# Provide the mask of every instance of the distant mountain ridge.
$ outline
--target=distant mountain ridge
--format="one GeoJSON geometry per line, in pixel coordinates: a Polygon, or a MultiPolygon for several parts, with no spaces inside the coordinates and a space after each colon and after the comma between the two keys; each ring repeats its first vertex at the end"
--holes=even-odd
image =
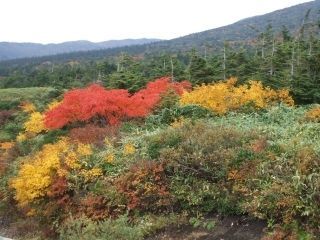
{"type": "Polygon", "coordinates": [[[59,54],[73,52],[82,51],[99,50],[120,47],[135,45],[139,45],[146,44],[154,42],[161,41],[160,39],[151,39],[144,38],[140,39],[133,39],[115,40],[111,40],[97,43],[83,40],[77,41],[72,41],[55,44],[26,43],[4,42],[0,42],[0,60],[7,60],[19,58],[34,57],[59,54]]]}
{"type": "MultiPolygon", "coordinates": [[[[292,34],[296,34],[302,26],[304,24],[319,22],[320,18],[320,0],[315,0],[286,8],[262,15],[257,16],[244,19],[229,25],[201,32],[188,35],[170,40],[157,41],[159,39],[147,39],[141,42],[131,42],[136,45],[129,45],[127,41],[123,46],[114,44],[112,48],[103,49],[103,44],[95,49],[89,49],[94,47],[88,41],[77,41],[73,43],[65,43],[69,53],[52,56],[43,56],[54,53],[41,54],[42,58],[32,60],[36,62],[60,60],[95,59],[111,56],[116,56],[123,52],[135,55],[161,53],[174,53],[182,51],[188,51],[193,48],[199,50],[207,47],[213,51],[223,46],[224,41],[232,42],[239,45],[247,43],[256,38],[260,34],[265,31],[267,26],[271,24],[274,31],[279,33],[284,25],[292,34]],[[75,50],[77,45],[87,46],[80,50],[75,50]],[[306,19],[307,12],[308,14],[306,19]]],[[[5,64],[20,64],[30,61],[30,59],[16,59],[5,64]]],[[[2,45],[6,43],[0,43],[0,61],[4,59],[6,48],[2,45]]],[[[24,56],[8,55],[12,58],[21,58],[24,56]]],[[[7,51],[12,51],[8,47],[7,51]]]]}
{"type": "Polygon", "coordinates": [[[320,0],[314,0],[316,1],[307,2],[271,12],[269,13],[257,16],[246,18],[229,25],[213,29],[191,34],[171,40],[158,43],[157,45],[165,47],[169,47],[174,45],[176,49],[204,47],[206,45],[214,45],[223,46],[224,41],[239,42],[243,43],[251,40],[266,30],[267,26],[270,24],[275,32],[281,31],[284,25],[292,34],[296,34],[302,26],[302,24],[307,24],[311,22],[319,22],[320,18],[320,0]]]}

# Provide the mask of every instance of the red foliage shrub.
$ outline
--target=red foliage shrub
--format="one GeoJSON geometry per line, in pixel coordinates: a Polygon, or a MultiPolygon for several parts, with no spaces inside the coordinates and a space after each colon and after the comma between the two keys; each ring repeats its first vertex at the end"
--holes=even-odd
{"type": "Polygon", "coordinates": [[[67,92],[64,96],[63,102],[61,104],[45,113],[45,124],[47,128],[52,129],[60,128],[70,123],[78,121],[87,121],[97,116],[106,120],[111,125],[115,125],[125,118],[146,117],[160,100],[161,94],[172,88],[177,94],[182,94],[183,91],[191,87],[190,83],[186,81],[179,83],[172,83],[168,77],[164,78],[161,78],[147,84],[146,88],[139,91],[133,95],[130,95],[128,91],[120,89],[110,90],[105,90],[101,85],[94,84],[84,89],[78,89],[67,92]]]}
{"type": "Polygon", "coordinates": [[[106,90],[102,87],[96,84],[94,84],[85,89],[78,89],[67,92],[64,96],[63,102],[59,105],[46,113],[45,118],[45,123],[46,127],[53,129],[61,128],[69,123],[77,121],[86,121],[97,115],[106,119],[111,124],[115,124],[120,119],[126,115],[126,106],[129,106],[129,93],[125,90],[106,90]]]}
{"type": "Polygon", "coordinates": [[[94,144],[99,145],[103,144],[103,142],[106,136],[110,138],[116,137],[118,133],[118,129],[114,126],[100,127],[90,124],[89,124],[84,127],[80,128],[73,128],[69,133],[69,137],[74,140],[78,141],[85,144],[94,144]]]}
{"type": "Polygon", "coordinates": [[[168,77],[164,77],[148,83],[145,89],[142,89],[136,93],[131,97],[134,101],[136,103],[136,107],[141,109],[137,110],[139,111],[143,111],[142,107],[143,108],[146,108],[148,113],[158,104],[161,99],[161,95],[165,93],[169,90],[173,90],[176,94],[181,95],[184,91],[192,89],[191,88],[191,83],[187,81],[177,82],[171,82],[170,78],[168,77]]]}
{"type": "Polygon", "coordinates": [[[57,177],[54,181],[49,190],[47,194],[50,199],[52,200],[51,203],[54,203],[55,207],[51,206],[52,209],[59,209],[57,208],[61,209],[59,210],[66,209],[72,204],[71,202],[70,191],[68,187],[68,183],[66,178],[64,177],[57,177]]]}
{"type": "Polygon", "coordinates": [[[107,199],[101,196],[97,196],[89,195],[81,201],[81,206],[79,210],[79,213],[84,214],[93,220],[101,220],[106,218],[110,216],[109,211],[109,209],[107,199]]]}
{"type": "Polygon", "coordinates": [[[127,207],[129,210],[134,209],[138,209],[144,211],[157,211],[162,210],[168,208],[171,204],[171,197],[168,188],[167,181],[164,169],[164,164],[151,161],[144,161],[131,167],[129,171],[125,174],[120,177],[117,182],[117,186],[119,191],[126,196],[127,200],[127,207]]]}

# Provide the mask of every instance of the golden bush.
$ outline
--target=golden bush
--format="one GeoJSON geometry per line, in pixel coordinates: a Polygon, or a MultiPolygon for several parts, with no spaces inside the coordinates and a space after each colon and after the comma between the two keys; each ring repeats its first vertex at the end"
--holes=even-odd
{"type": "Polygon", "coordinates": [[[319,105],[313,108],[308,111],[307,112],[305,116],[308,121],[316,122],[320,122],[320,107],[319,105]]]}
{"type": "Polygon", "coordinates": [[[247,84],[236,86],[237,78],[230,78],[229,80],[207,85],[197,86],[193,91],[184,93],[180,100],[180,105],[185,105],[194,104],[199,105],[219,114],[224,114],[229,111],[236,110],[246,105],[251,104],[258,109],[266,108],[278,102],[282,102],[288,105],[293,105],[294,103],[292,98],[289,94],[288,90],[274,90],[268,87],[264,87],[260,81],[251,81],[247,84]]]}
{"type": "MultiPolygon", "coordinates": [[[[82,171],[82,166],[81,157],[89,156],[92,152],[92,148],[88,145],[73,143],[67,138],[63,138],[53,144],[44,145],[41,151],[27,157],[24,164],[20,168],[16,177],[12,179],[10,185],[15,191],[15,198],[22,207],[38,199],[47,195],[47,192],[55,176],[66,176],[70,170],[71,171],[76,170],[80,172],[82,171]]],[[[95,169],[89,169],[86,177],[88,179],[102,174],[95,169]]]]}
{"type": "Polygon", "coordinates": [[[44,123],[44,116],[39,112],[32,112],[30,115],[29,119],[24,123],[25,132],[28,134],[37,134],[41,132],[46,130],[44,123]]]}

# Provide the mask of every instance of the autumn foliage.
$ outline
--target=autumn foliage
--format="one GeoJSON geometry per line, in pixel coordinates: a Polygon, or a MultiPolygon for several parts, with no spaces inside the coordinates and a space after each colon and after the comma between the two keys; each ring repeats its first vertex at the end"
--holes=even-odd
{"type": "Polygon", "coordinates": [[[161,95],[170,89],[173,89],[176,93],[180,95],[187,89],[191,87],[190,83],[186,81],[178,83],[170,81],[170,78],[165,77],[156,80],[147,84],[146,88],[139,91],[131,96],[127,90],[119,89],[108,90],[97,84],[94,84],[84,89],[77,89],[69,91],[65,94],[62,102],[52,109],[45,113],[45,124],[48,129],[58,129],[70,123],[78,121],[87,121],[95,117],[103,119],[112,126],[127,118],[144,117],[148,115],[155,106],[161,100],[161,95]]]}
{"type": "Polygon", "coordinates": [[[171,199],[170,195],[166,176],[164,163],[158,163],[151,161],[142,161],[136,164],[138,165],[133,165],[126,174],[122,175],[118,180],[116,186],[117,184],[118,191],[125,195],[128,200],[127,207],[129,210],[136,209],[151,211],[168,208],[171,204],[171,199]]]}
{"type": "Polygon", "coordinates": [[[306,118],[308,121],[315,122],[320,122],[320,106],[318,105],[306,112],[306,118]]]}
{"type": "Polygon", "coordinates": [[[68,134],[71,139],[79,142],[85,144],[90,144],[92,143],[96,145],[103,145],[106,137],[112,137],[110,138],[117,136],[118,132],[118,129],[114,126],[99,127],[92,124],[87,124],[86,126],[79,128],[74,128],[70,130],[69,134],[68,134]]]}
{"type": "Polygon", "coordinates": [[[256,109],[264,109],[277,103],[283,103],[290,106],[294,104],[292,97],[289,95],[289,91],[284,89],[280,90],[274,90],[268,87],[264,87],[260,81],[251,81],[247,84],[236,86],[237,80],[236,78],[230,78],[229,80],[211,84],[196,87],[193,91],[183,94],[180,100],[181,105],[185,105],[192,104],[199,105],[212,111],[219,114],[224,114],[230,111],[236,110],[251,104],[256,109]]]}
{"type": "Polygon", "coordinates": [[[62,178],[69,174],[69,172],[79,172],[86,178],[96,178],[100,175],[96,168],[88,169],[84,169],[82,159],[92,154],[92,151],[90,145],[79,143],[73,143],[67,138],[63,138],[53,144],[47,144],[38,152],[28,157],[24,160],[24,164],[20,166],[17,176],[11,180],[10,185],[15,191],[15,198],[20,206],[26,206],[31,203],[47,196],[52,197],[56,197],[61,196],[56,192],[64,193],[63,181],[58,181],[57,183],[55,176],[58,176],[62,178]],[[53,186],[60,186],[58,187],[51,187],[53,186]]]}

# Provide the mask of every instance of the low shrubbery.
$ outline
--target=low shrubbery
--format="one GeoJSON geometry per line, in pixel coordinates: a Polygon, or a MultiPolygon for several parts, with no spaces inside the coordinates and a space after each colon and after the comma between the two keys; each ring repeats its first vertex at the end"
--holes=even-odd
{"type": "Polygon", "coordinates": [[[168,90],[172,90],[176,94],[181,95],[186,89],[190,88],[190,84],[187,81],[179,83],[175,82],[171,82],[170,78],[161,78],[149,83],[148,83],[145,89],[142,89],[131,96],[127,90],[117,89],[108,90],[96,84],[92,85],[85,89],[80,89],[72,90],[66,93],[61,103],[45,113],[45,124],[47,128],[52,129],[61,128],[68,124],[79,121],[87,121],[95,117],[99,117],[103,121],[111,125],[117,124],[124,119],[142,117],[146,117],[154,109],[161,99],[161,94],[165,94],[168,90]]]}
{"type": "Polygon", "coordinates": [[[40,107],[30,104],[23,104],[23,111],[4,118],[6,128],[14,136],[18,135],[16,141],[0,141],[0,173],[3,180],[0,184],[1,211],[11,204],[10,209],[17,207],[23,216],[37,223],[44,232],[44,238],[77,239],[141,239],[166,225],[177,221],[177,216],[184,216],[191,221],[211,213],[218,213],[222,215],[246,214],[268,221],[270,227],[275,227],[274,236],[310,236],[319,234],[320,210],[320,124],[316,121],[317,107],[310,110],[306,107],[289,107],[276,102],[283,101],[288,104],[292,103],[286,91],[274,91],[255,82],[250,85],[235,86],[232,80],[214,85],[200,87],[182,97],[189,96],[205,89],[212,93],[224,88],[225,96],[216,99],[215,109],[198,102],[192,102],[199,105],[179,105],[178,96],[186,86],[165,80],[150,85],[139,93],[141,102],[149,93],[153,100],[145,119],[138,118],[133,121],[123,115],[113,115],[118,120],[127,121],[124,125],[110,125],[110,119],[100,112],[107,109],[98,107],[101,100],[91,100],[85,118],[78,117],[84,112],[71,113],[64,119],[51,119],[51,127],[60,129],[52,130],[45,125],[44,116],[39,109],[48,113],[46,117],[59,110],[62,115],[66,109],[67,97],[79,94],[72,104],[74,111],[82,111],[82,94],[90,96],[111,93],[97,86],[67,93],[63,101],[40,107]],[[223,107],[219,105],[225,98],[229,99],[223,107]],[[247,99],[240,104],[239,100],[241,96],[247,99]],[[258,108],[266,108],[262,111],[252,111],[258,108]]]}
{"type": "Polygon", "coordinates": [[[320,106],[318,106],[320,105],[316,106],[308,111],[306,114],[306,119],[310,121],[316,122],[320,122],[320,106]]]}
{"type": "Polygon", "coordinates": [[[208,85],[197,86],[192,92],[183,94],[179,102],[184,105],[192,104],[196,104],[211,110],[219,114],[224,114],[230,111],[237,110],[246,106],[251,105],[255,109],[263,109],[271,106],[277,103],[282,102],[289,105],[293,105],[293,100],[288,90],[274,90],[268,87],[264,87],[260,81],[249,81],[249,84],[245,84],[236,86],[237,79],[232,78],[224,82],[221,82],[208,85]]]}

